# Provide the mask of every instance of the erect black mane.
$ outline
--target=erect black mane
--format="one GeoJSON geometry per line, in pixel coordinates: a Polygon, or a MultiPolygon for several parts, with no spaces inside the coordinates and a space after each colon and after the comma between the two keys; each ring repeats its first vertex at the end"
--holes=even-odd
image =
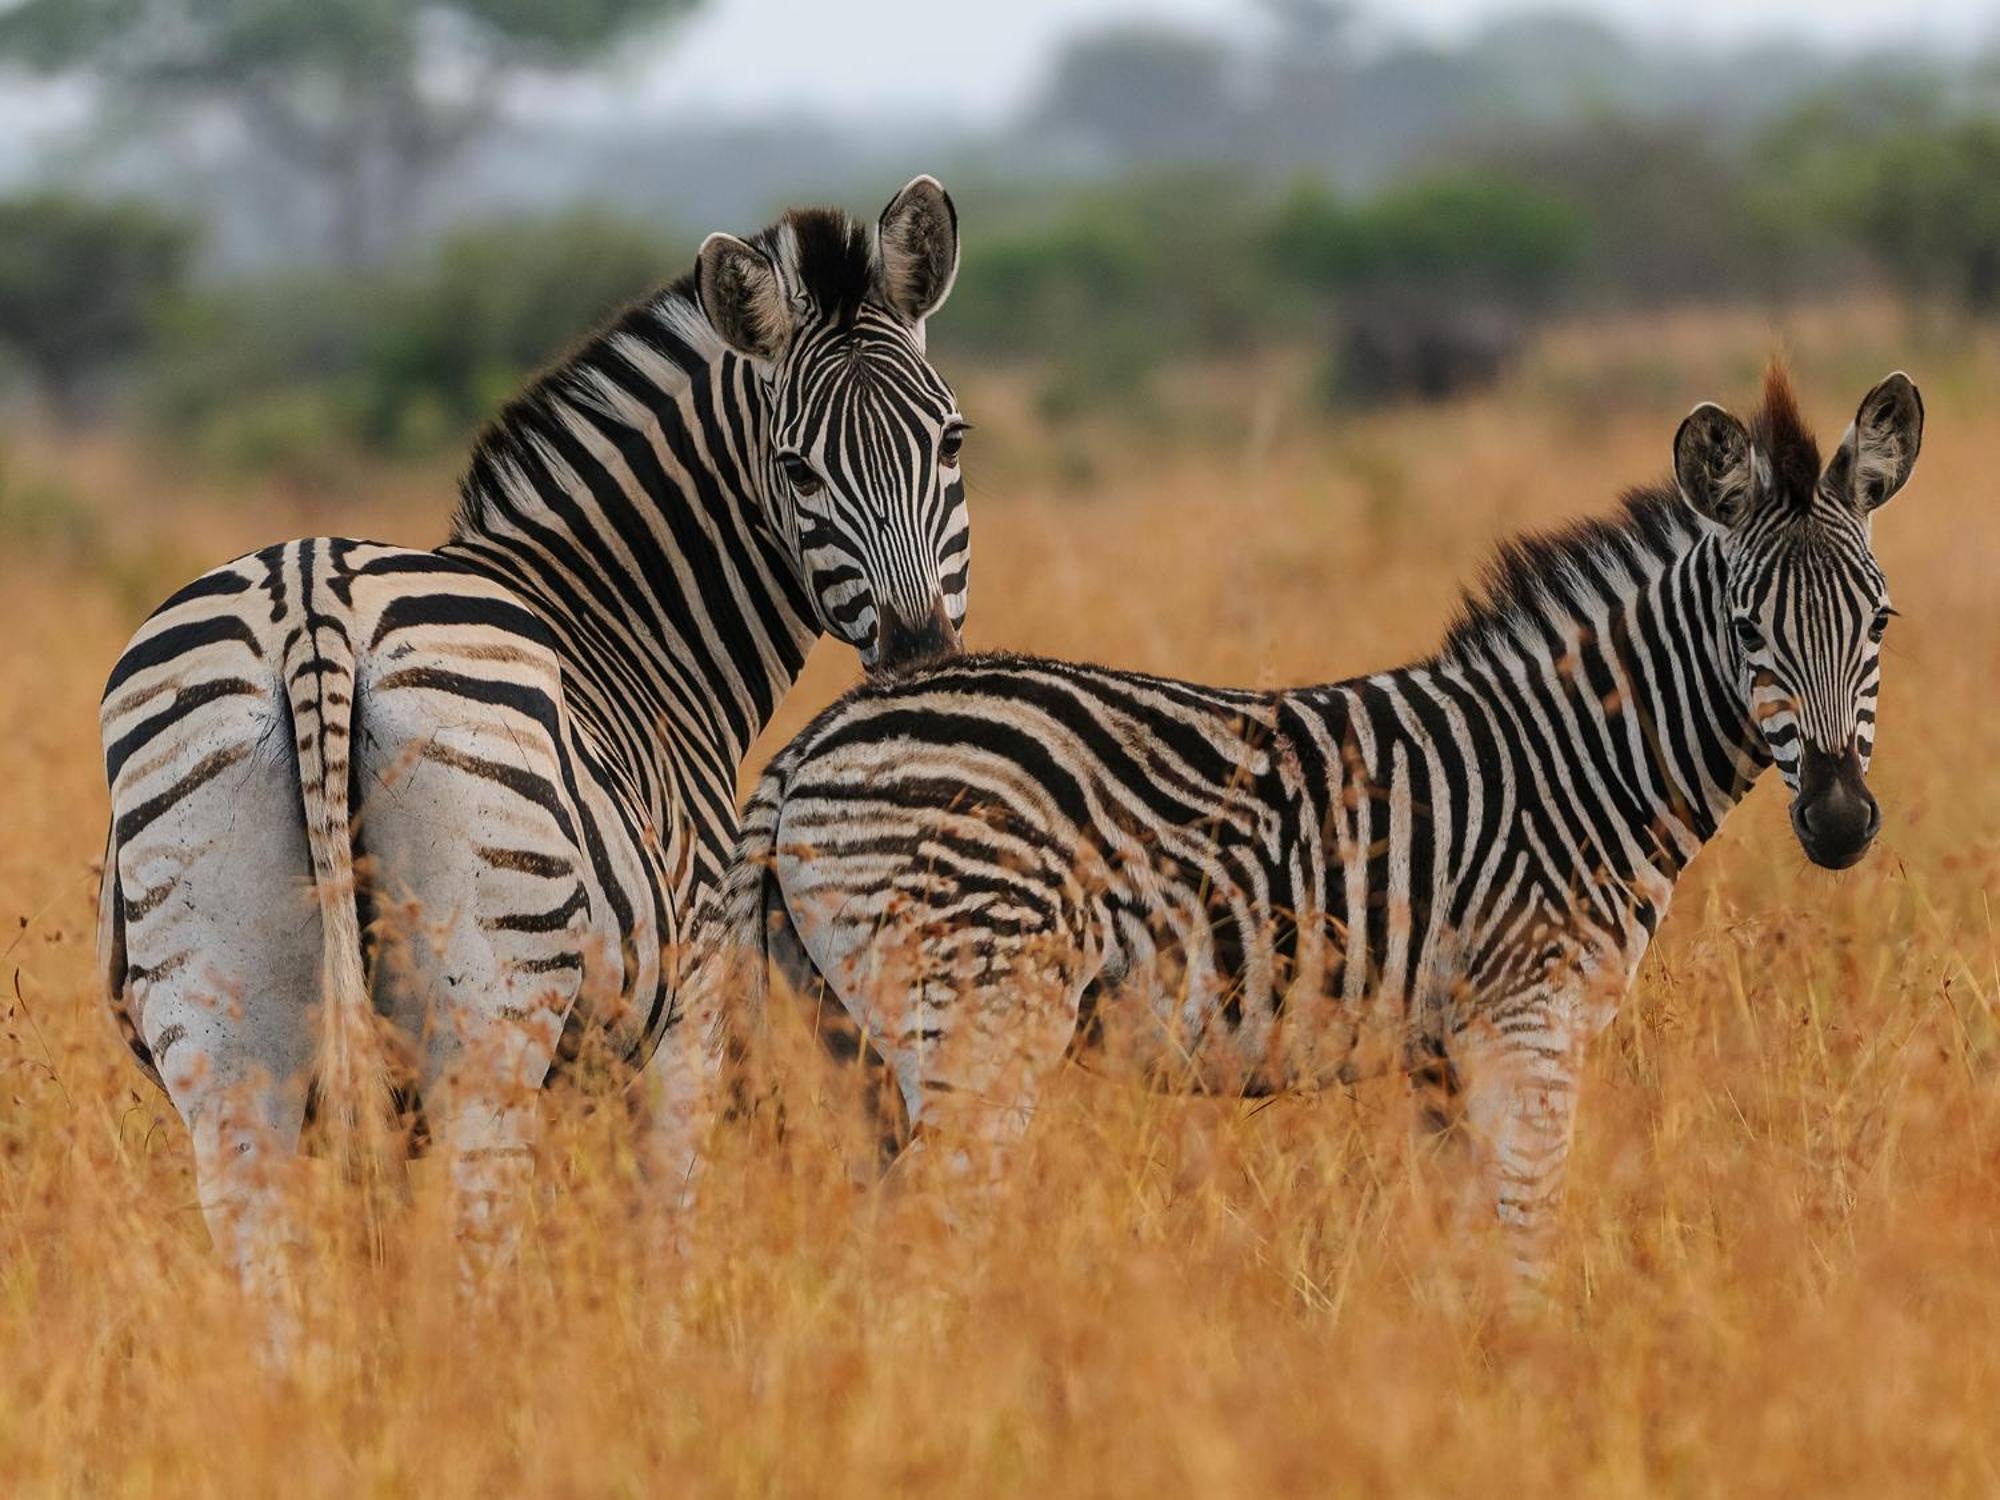
{"type": "MultiPolygon", "coordinates": [[[[1522,626],[1556,626],[1592,602],[1581,586],[1596,579],[1601,587],[1587,591],[1602,599],[1601,581],[1619,577],[1634,579],[1655,574],[1685,551],[1700,531],[1672,482],[1628,491],[1617,513],[1503,541],[1475,585],[1467,590],[1433,663],[1467,659],[1517,640],[1522,626]]],[[[1817,443],[1804,421],[1783,362],[1775,357],[1767,367],[1758,411],[1748,425],[1754,446],[1770,462],[1772,490],[1778,502],[1800,510],[1809,507],[1822,468],[1817,443]]]]}
{"type": "Polygon", "coordinates": [[[1466,660],[1518,641],[1522,626],[1542,627],[1573,619],[1592,597],[1602,597],[1601,588],[1585,591],[1586,581],[1621,576],[1634,578],[1656,574],[1684,552],[1697,534],[1692,518],[1671,484],[1628,491],[1615,515],[1585,519],[1550,531],[1524,534],[1501,542],[1475,585],[1467,589],[1433,663],[1466,660]]]}
{"type": "Polygon", "coordinates": [[[878,263],[874,241],[867,225],[837,208],[809,208],[790,211],[780,222],[758,236],[756,242],[768,249],[784,228],[789,227],[797,240],[799,281],[820,316],[845,328],[852,324],[861,307],[878,284],[878,263]]]}

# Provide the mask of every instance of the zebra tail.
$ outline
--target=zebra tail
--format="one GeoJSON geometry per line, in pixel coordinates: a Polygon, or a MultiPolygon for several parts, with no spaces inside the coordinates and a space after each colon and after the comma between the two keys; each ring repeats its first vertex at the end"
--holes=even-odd
{"type": "Polygon", "coordinates": [[[718,891],[698,927],[690,968],[691,980],[684,1016],[712,1068],[730,1075],[736,1110],[743,1109],[746,1072],[764,1032],[771,992],[771,971],[774,961],[792,971],[792,955],[804,953],[793,936],[776,873],[777,835],[798,745],[783,750],[762,775],[743,810],[734,851],[718,891]]]}
{"type": "Polygon", "coordinates": [[[359,1151],[364,1166],[378,1156],[389,1125],[391,1102],[388,1075],[365,966],[358,906],[350,802],[350,776],[356,669],[350,618],[320,610],[315,611],[287,637],[283,666],[294,733],[305,826],[322,931],[320,1031],[315,1088],[318,1116],[336,1153],[359,1151]]]}
{"type": "Polygon", "coordinates": [[[776,888],[776,838],[788,780],[786,758],[781,757],[760,779],[744,809],[734,856],[721,888],[715,934],[722,951],[716,973],[720,985],[712,1001],[717,1010],[717,1041],[726,1046],[743,1047],[763,1023],[770,994],[771,922],[783,918],[784,904],[776,888]]]}

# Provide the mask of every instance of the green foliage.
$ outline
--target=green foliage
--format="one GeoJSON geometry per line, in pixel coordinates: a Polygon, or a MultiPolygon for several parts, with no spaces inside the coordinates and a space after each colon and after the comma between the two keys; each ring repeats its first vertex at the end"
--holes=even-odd
{"type": "Polygon", "coordinates": [[[367,356],[368,393],[361,418],[368,440],[388,446],[422,446],[484,420],[515,392],[529,372],[557,357],[622,307],[692,264],[692,251],[672,247],[653,231],[593,210],[522,225],[464,231],[446,241],[428,270],[391,289],[367,356]]]}
{"type": "Polygon", "coordinates": [[[1286,294],[1273,284],[1256,250],[1263,210],[1251,187],[1221,174],[1186,172],[1151,177],[1057,201],[1015,223],[967,236],[960,276],[936,334],[940,347],[990,355],[1045,358],[1052,368],[1043,406],[1060,416],[1141,399],[1152,370],[1169,358],[1240,351],[1265,339],[1277,325],[1286,294]]]}
{"type": "Polygon", "coordinates": [[[1162,353],[1243,346],[1259,332],[1267,291],[1254,251],[1260,210],[1249,189],[1221,175],[1183,173],[1149,178],[1063,200],[1018,224],[967,236],[960,275],[948,313],[940,318],[939,337],[966,347],[1006,354],[1048,353],[1115,328],[1145,323],[1162,353]]]}
{"type": "Polygon", "coordinates": [[[1726,150],[1695,122],[1663,124],[1610,118],[1540,133],[1496,147],[1488,156],[1504,173],[1570,205],[1584,229],[1573,289],[1601,302],[1646,305],[1708,300],[1765,288],[1772,265],[1768,226],[1751,211],[1747,166],[1739,151],[1726,150]]]}
{"type": "Polygon", "coordinates": [[[1546,298],[1578,266],[1587,230],[1585,218],[1564,199],[1494,173],[1466,170],[1414,180],[1359,203],[1343,202],[1317,183],[1302,183],[1277,210],[1266,238],[1270,256],[1283,273],[1319,291],[1344,291],[1390,283],[1476,291],[1511,301],[1534,302],[1546,298]]]}
{"type": "Polygon", "coordinates": [[[378,452],[417,454],[457,440],[493,413],[529,376],[624,305],[672,278],[693,258],[648,230],[593,211],[519,225],[478,227],[453,235],[422,265],[386,279],[309,274],[232,287],[184,304],[166,326],[153,361],[152,393],[157,417],[218,460],[246,467],[315,466],[331,451],[354,445],[378,452]]]}
{"type": "Polygon", "coordinates": [[[1152,372],[1176,357],[1225,355],[1298,334],[1316,298],[1389,286],[1444,298],[1479,296],[1522,308],[1546,300],[1573,271],[1585,233],[1582,219],[1566,202],[1498,175],[1468,172],[1424,178],[1358,202],[1343,201],[1317,185],[1301,186],[1274,208],[1239,176],[1180,171],[1069,199],[1018,227],[969,236],[955,298],[937,333],[942,346],[1011,357],[1040,356],[1050,364],[1040,403],[1049,416],[1070,417],[1105,406],[1144,407],[1152,372]]]}
{"type": "Polygon", "coordinates": [[[32,371],[59,412],[73,414],[84,383],[103,368],[131,354],[139,346],[155,308],[181,283],[191,240],[185,228],[148,207],[127,202],[92,202],[44,192],[0,202],[0,340],[32,371]]]}
{"type": "Polygon", "coordinates": [[[1939,129],[1900,129],[1858,150],[1846,173],[1828,194],[1832,222],[1849,228],[1905,288],[1920,292],[1944,292],[1975,314],[1986,315],[2000,308],[2000,120],[1974,117],[1939,129]]]}

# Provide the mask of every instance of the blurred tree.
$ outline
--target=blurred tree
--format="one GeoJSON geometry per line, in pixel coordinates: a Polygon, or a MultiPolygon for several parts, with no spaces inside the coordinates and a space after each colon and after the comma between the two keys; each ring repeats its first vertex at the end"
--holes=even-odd
{"type": "Polygon", "coordinates": [[[47,73],[92,77],[122,102],[221,105],[239,118],[261,143],[319,186],[331,206],[330,239],[343,263],[359,264],[389,249],[427,180],[494,119],[502,78],[523,68],[566,69],[587,65],[641,28],[687,12],[697,0],[217,0],[24,0],[0,12],[0,59],[47,73]]]}
{"type": "Polygon", "coordinates": [[[1358,16],[1358,6],[1351,0],[1260,0],[1260,7],[1276,28],[1278,54],[1302,62],[1345,61],[1349,54],[1350,36],[1358,16]]]}
{"type": "Polygon", "coordinates": [[[1264,214],[1253,185],[1232,171],[1187,169],[1151,174],[1063,199],[1040,217],[969,239],[950,311],[934,334],[941,348],[1044,358],[1052,371],[1046,397],[1064,412],[1133,402],[1161,363],[1176,356],[1226,354],[1254,346],[1280,326],[1284,310],[1255,242],[1264,214]]]}
{"type": "Polygon", "coordinates": [[[1041,123],[1059,132],[1076,135],[1127,162],[1224,160],[1240,123],[1227,83],[1233,58],[1224,43],[1198,34],[1147,24],[1125,24],[1088,34],[1070,43],[1059,56],[1041,108],[1041,123]]]}
{"type": "Polygon", "coordinates": [[[1419,178],[1358,203],[1345,203],[1316,182],[1304,182],[1278,207],[1267,232],[1267,245],[1280,271],[1319,291],[1349,292],[1395,284],[1480,296],[1522,307],[1542,303],[1575,271],[1588,229],[1581,215],[1560,197],[1498,174],[1466,169],[1419,178]]]}
{"type": "Polygon", "coordinates": [[[1272,216],[1265,238],[1270,258],[1284,276],[1328,298],[1339,312],[1328,370],[1330,391],[1346,404],[1411,397],[1437,399],[1492,382],[1523,345],[1530,318],[1568,284],[1584,244],[1585,222],[1564,200],[1498,174],[1463,170],[1419,179],[1357,203],[1344,202],[1314,182],[1297,187],[1272,216]]]}
{"type": "Polygon", "coordinates": [[[308,478],[355,448],[417,456],[460,438],[519,389],[525,377],[614,312],[692,262],[692,251],[651,229],[595,211],[583,210],[548,219],[471,226],[448,237],[426,261],[388,276],[299,271],[257,283],[238,283],[178,300],[150,357],[148,390],[154,415],[177,437],[224,464],[252,469],[281,467],[308,478]]]}
{"type": "Polygon", "coordinates": [[[28,367],[60,419],[73,421],[81,414],[85,387],[91,376],[134,351],[145,337],[153,311],[181,283],[191,239],[185,227],[140,204],[86,200],[45,193],[0,201],[0,340],[28,367]]]}
{"type": "Polygon", "coordinates": [[[1757,284],[1766,274],[1764,224],[1745,207],[1745,161],[1697,121],[1605,116],[1498,139],[1479,154],[1489,168],[1570,205],[1585,229],[1578,280],[1593,296],[1643,306],[1709,298],[1757,284]]]}
{"type": "Polygon", "coordinates": [[[1936,130],[1899,130],[1860,152],[1832,194],[1832,209],[1908,290],[1943,291],[1976,315],[1987,316],[2000,309],[2000,118],[1972,118],[1936,130]]]}
{"type": "Polygon", "coordinates": [[[446,239],[428,271],[401,281],[387,299],[368,350],[361,436],[373,446],[417,450],[455,437],[492,415],[517,391],[528,373],[553,360],[627,303],[657,287],[694,259],[692,247],[680,247],[650,228],[596,210],[582,209],[542,220],[467,227],[446,239]]]}

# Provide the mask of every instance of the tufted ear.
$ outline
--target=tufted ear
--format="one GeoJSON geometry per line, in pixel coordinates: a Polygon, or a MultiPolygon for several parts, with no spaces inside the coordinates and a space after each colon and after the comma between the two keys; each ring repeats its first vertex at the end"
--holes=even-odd
{"type": "Polygon", "coordinates": [[[1757,462],[1751,437],[1741,421],[1715,404],[1703,402],[1684,419],[1674,439],[1674,471],[1679,490],[1686,503],[1699,514],[1720,526],[1732,526],[1747,515],[1757,492],[1757,462]]]}
{"type": "Polygon", "coordinates": [[[921,174],[900,190],[883,211],[878,222],[882,291],[887,305],[912,326],[920,325],[946,301],[958,270],[959,240],[956,209],[948,193],[934,178],[921,174]]]}
{"type": "Polygon", "coordinates": [[[1854,419],[1826,467],[1821,486],[1838,498],[1846,500],[1864,514],[1875,510],[1898,492],[1908,480],[1920,450],[1925,412],[1918,389],[1905,373],[1898,371],[1885,378],[1865,395],[1854,419]]]}
{"type": "Polygon", "coordinates": [[[775,360],[783,351],[793,332],[793,315],[775,264],[761,249],[732,235],[714,232],[702,243],[697,262],[697,294],[704,314],[726,344],[744,357],[766,363],[775,360]]]}

